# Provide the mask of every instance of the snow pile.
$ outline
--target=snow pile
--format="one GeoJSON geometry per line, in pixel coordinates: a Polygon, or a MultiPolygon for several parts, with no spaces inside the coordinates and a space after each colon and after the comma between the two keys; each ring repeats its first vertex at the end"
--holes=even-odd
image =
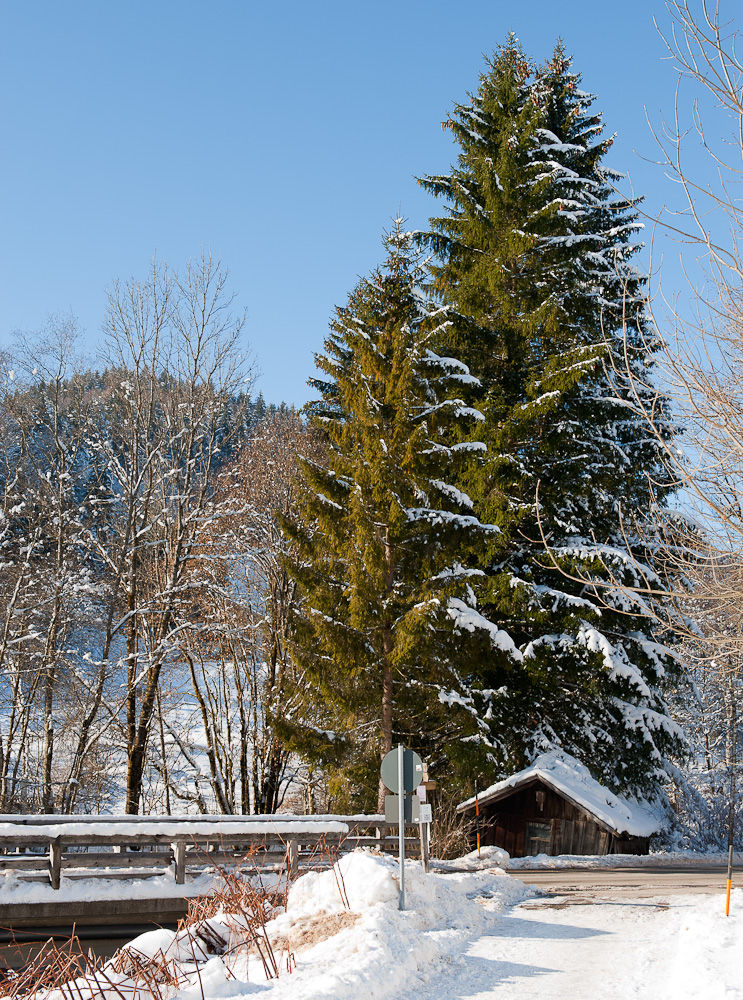
{"type": "Polygon", "coordinates": [[[473,938],[484,932],[492,920],[492,914],[529,896],[532,891],[500,871],[457,876],[425,875],[417,863],[406,865],[407,911],[398,911],[398,864],[391,858],[356,852],[341,860],[335,870],[300,878],[290,893],[287,913],[274,922],[281,931],[283,922],[320,913],[337,913],[343,908],[336,880],[336,872],[345,890],[351,910],[360,915],[357,922],[330,939],[297,956],[297,973],[275,987],[277,997],[298,998],[323,997],[378,1000],[412,994],[442,960],[459,952],[473,938]]]}
{"type": "MultiPolygon", "coordinates": [[[[530,766],[503,780],[492,785],[478,796],[481,806],[502,797],[503,793],[538,779],[576,804],[618,834],[626,833],[631,836],[648,837],[658,832],[663,825],[664,819],[659,808],[646,801],[617,796],[594,779],[586,767],[573,757],[562,750],[554,750],[539,756],[530,766]]],[[[457,812],[463,812],[474,807],[476,801],[473,797],[458,805],[457,812]]]]}
{"type": "Polygon", "coordinates": [[[503,869],[512,866],[509,853],[500,847],[488,845],[480,848],[479,855],[476,849],[461,857],[451,861],[447,860],[436,860],[431,862],[437,872],[457,872],[487,870],[496,867],[503,869]]]}
{"type": "MultiPolygon", "coordinates": [[[[275,1000],[382,1000],[415,993],[424,982],[492,926],[495,914],[532,895],[532,891],[500,870],[443,875],[423,873],[417,861],[406,864],[406,911],[398,911],[399,882],[397,862],[392,858],[361,850],[343,857],[331,870],[307,873],[295,882],[288,895],[287,909],[265,925],[265,930],[283,971],[278,979],[268,981],[256,954],[226,957],[199,954],[199,937],[195,938],[195,957],[206,959],[190,977],[194,985],[180,988],[180,1000],[204,997],[241,996],[268,989],[275,1000]],[[287,948],[293,952],[297,967],[290,975],[286,970],[287,948]]],[[[186,973],[194,957],[193,935],[162,930],[141,935],[126,947],[149,957],[159,953],[168,961],[177,961],[186,973]]],[[[211,922],[219,931],[230,924],[229,915],[219,915],[211,922]]]]}

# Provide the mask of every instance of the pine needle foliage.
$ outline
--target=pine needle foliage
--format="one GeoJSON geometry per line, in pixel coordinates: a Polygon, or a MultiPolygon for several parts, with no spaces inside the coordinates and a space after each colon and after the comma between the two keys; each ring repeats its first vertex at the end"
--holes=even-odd
{"type": "Polygon", "coordinates": [[[296,726],[294,744],[313,758],[344,771],[346,805],[368,808],[378,799],[379,759],[399,741],[454,765],[461,754],[461,737],[474,728],[474,718],[460,704],[466,681],[490,646],[478,631],[459,628],[468,615],[477,616],[471,580],[480,574],[476,556],[496,530],[473,515],[471,499],[453,484],[481,461],[483,447],[473,432],[483,415],[464,401],[463,391],[475,382],[464,363],[433,351],[431,344],[444,339],[449,320],[446,308],[430,301],[419,287],[427,272],[400,218],[387,238],[385,264],[358,284],[345,306],[338,308],[323,352],[315,360],[322,377],[314,382],[322,397],[310,407],[310,419],[325,443],[325,460],[301,462],[305,490],[299,516],[284,526],[296,545],[291,570],[305,597],[294,623],[294,653],[312,697],[326,706],[327,730],[296,726]]]}
{"type": "MultiPolygon", "coordinates": [[[[653,366],[653,349],[642,316],[643,281],[632,261],[638,222],[634,206],[615,192],[616,175],[603,163],[612,143],[561,42],[546,65],[534,68],[512,35],[488,62],[476,93],[455,107],[447,123],[460,153],[449,174],[422,178],[421,185],[446,203],[446,214],[434,218],[424,240],[437,254],[430,283],[452,318],[436,348],[459,356],[477,378],[467,400],[485,415],[477,436],[488,446],[483,464],[468,468],[457,484],[471,496],[477,516],[501,529],[481,552],[478,597],[484,617],[513,640],[513,669],[508,677],[487,658],[469,684],[489,732],[478,731],[490,757],[490,773],[507,774],[549,747],[563,746],[614,788],[652,794],[664,776],[666,755],[678,744],[679,733],[668,717],[662,691],[677,664],[639,605],[570,581],[556,571],[545,554],[542,532],[565,571],[606,583],[605,563],[628,584],[638,577],[640,564],[653,578],[652,554],[643,540],[627,536],[631,519],[666,501],[660,446],[631,405],[631,386],[620,374],[626,361],[636,373],[653,366]]],[[[658,393],[651,402],[665,435],[673,434],[666,400],[658,393]]]]}

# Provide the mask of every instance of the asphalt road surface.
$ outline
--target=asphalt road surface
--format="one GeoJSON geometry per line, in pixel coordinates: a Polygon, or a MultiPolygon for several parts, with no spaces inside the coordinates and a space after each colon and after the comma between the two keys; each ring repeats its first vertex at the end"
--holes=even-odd
{"type": "MultiPolygon", "coordinates": [[[[607,898],[633,900],[700,893],[708,894],[725,893],[727,868],[721,865],[696,865],[692,866],[642,866],[605,869],[512,870],[511,875],[545,893],[558,897],[563,906],[592,902],[607,898]]],[[[733,887],[743,886],[743,869],[733,870],[733,887]]]]}

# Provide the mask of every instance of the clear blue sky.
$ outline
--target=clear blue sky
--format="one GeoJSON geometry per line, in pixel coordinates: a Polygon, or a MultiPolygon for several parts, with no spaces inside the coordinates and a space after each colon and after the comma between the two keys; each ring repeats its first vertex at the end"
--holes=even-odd
{"type": "Polygon", "coordinates": [[[645,194],[651,212],[670,196],[661,171],[641,161],[653,151],[644,108],[656,122],[672,111],[675,76],[651,17],[667,24],[663,0],[630,0],[612,4],[588,0],[524,0],[508,3],[497,0],[377,0],[373,3],[224,0],[44,0],[19,0],[4,6],[0,56],[1,181],[3,254],[0,269],[0,348],[14,329],[35,330],[54,312],[74,312],[85,332],[85,346],[93,358],[100,342],[106,289],[115,277],[144,276],[154,253],[176,268],[208,248],[226,264],[238,302],[247,309],[246,335],[262,373],[258,386],[271,401],[305,402],[313,354],[321,345],[333,307],[381,257],[380,234],[400,204],[412,227],[423,227],[436,205],[416,186],[414,175],[443,170],[456,152],[441,123],[452,103],[476,87],[482,60],[513,29],[531,55],[542,61],[560,34],[617,140],[609,163],[630,174],[635,192],[645,194]]]}

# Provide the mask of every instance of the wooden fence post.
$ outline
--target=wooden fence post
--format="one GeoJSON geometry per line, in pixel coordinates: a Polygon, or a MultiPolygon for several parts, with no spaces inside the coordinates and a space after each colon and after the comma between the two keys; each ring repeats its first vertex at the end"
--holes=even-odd
{"type": "Polygon", "coordinates": [[[421,851],[421,859],[424,872],[428,873],[430,868],[427,829],[427,824],[420,822],[419,825],[420,847],[421,851]]]}
{"type": "Polygon", "coordinates": [[[384,853],[384,849],[386,845],[387,829],[387,824],[383,824],[375,828],[375,835],[378,842],[377,847],[380,853],[384,853]]]}
{"type": "Polygon", "coordinates": [[[60,889],[62,852],[59,837],[49,842],[49,871],[51,887],[56,890],[60,889]]]}
{"type": "Polygon", "coordinates": [[[173,845],[174,854],[175,876],[175,884],[185,884],[186,869],[185,862],[186,844],[184,840],[177,840],[173,845]]]}
{"type": "Polygon", "coordinates": [[[290,839],[287,844],[287,856],[286,860],[287,868],[287,877],[288,881],[292,881],[296,876],[298,865],[298,841],[295,839],[290,839]]]}

